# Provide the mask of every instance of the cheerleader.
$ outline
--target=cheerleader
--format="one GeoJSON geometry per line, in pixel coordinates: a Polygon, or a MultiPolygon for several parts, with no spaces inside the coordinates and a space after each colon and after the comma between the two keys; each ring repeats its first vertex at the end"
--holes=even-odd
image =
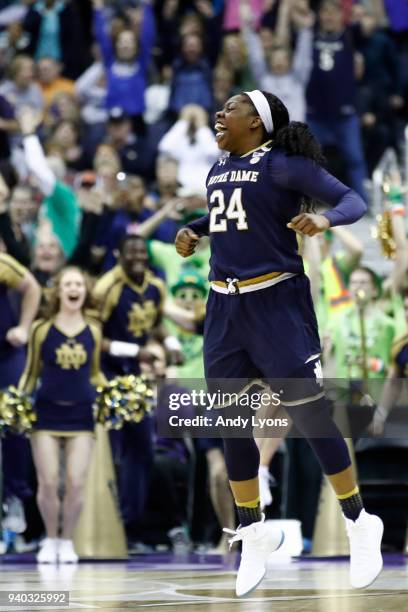
{"type": "Polygon", "coordinates": [[[89,294],[84,274],[78,268],[65,268],[57,279],[50,300],[50,316],[35,322],[31,329],[26,367],[19,384],[19,389],[29,393],[35,392],[34,406],[37,416],[34,432],[31,437],[31,446],[38,479],[37,503],[44,521],[47,535],[37,556],[38,563],[75,563],[79,559],[74,549],[72,537],[82,507],[87,473],[90,464],[93,442],[94,421],[92,408],[95,397],[95,385],[104,382],[99,363],[100,357],[101,336],[98,328],[87,320],[84,313],[89,301],[89,294]],[[64,498],[62,502],[62,539],[58,538],[59,519],[61,504],[58,494],[59,480],[59,457],[61,448],[65,455],[65,475],[64,498]]]}
{"type": "MultiPolygon", "coordinates": [[[[15,259],[6,253],[0,253],[0,390],[5,389],[9,386],[17,384],[25,365],[25,348],[28,338],[30,326],[36,315],[40,300],[41,291],[33,275],[15,259]],[[17,294],[20,299],[19,316],[16,316],[15,300],[17,294]]],[[[20,516],[24,516],[23,500],[32,494],[28,484],[27,473],[29,462],[29,446],[26,437],[8,432],[2,439],[1,448],[2,472],[2,488],[3,502],[8,509],[3,520],[3,537],[8,551],[12,550],[15,536],[15,522],[9,519],[13,513],[10,509],[18,507],[20,516]],[[14,522],[13,529],[7,529],[7,525],[11,526],[14,522]]],[[[25,520],[21,520],[18,531],[25,531],[25,520]]]]}
{"type": "MultiPolygon", "coordinates": [[[[93,290],[93,296],[102,325],[104,339],[103,344],[102,367],[107,378],[130,374],[140,374],[140,364],[154,361],[154,357],[145,346],[154,334],[166,347],[168,359],[176,363],[181,361],[180,344],[177,339],[166,334],[161,325],[165,295],[165,286],[162,280],[154,276],[148,268],[148,254],[145,242],[139,235],[126,235],[119,244],[118,265],[99,279],[93,290]]],[[[152,421],[148,416],[139,423],[126,423],[120,431],[113,431],[110,436],[115,463],[119,466],[118,474],[121,509],[129,543],[136,542],[140,536],[139,528],[148,494],[150,471],[153,461],[152,421]]]]}

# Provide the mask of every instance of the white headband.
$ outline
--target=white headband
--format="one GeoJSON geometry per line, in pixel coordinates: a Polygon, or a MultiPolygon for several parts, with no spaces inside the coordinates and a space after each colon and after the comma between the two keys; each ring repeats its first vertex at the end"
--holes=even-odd
{"type": "Polygon", "coordinates": [[[254,90],[252,91],[245,91],[244,93],[248,95],[256,109],[258,113],[261,118],[265,128],[268,134],[272,133],[274,129],[273,121],[270,107],[266,97],[260,90],[254,90]]]}

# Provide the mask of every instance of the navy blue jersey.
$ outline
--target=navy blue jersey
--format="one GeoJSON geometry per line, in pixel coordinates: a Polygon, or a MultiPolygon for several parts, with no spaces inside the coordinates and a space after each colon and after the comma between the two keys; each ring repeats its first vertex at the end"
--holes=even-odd
{"type": "Polygon", "coordinates": [[[313,57],[313,67],[306,94],[307,100],[307,113],[318,119],[331,119],[335,121],[337,117],[352,115],[355,111],[356,83],[354,73],[354,51],[351,34],[348,30],[341,33],[331,34],[317,33],[314,40],[313,57]]]}
{"type": "Polygon", "coordinates": [[[19,388],[29,393],[36,390],[34,406],[37,418],[35,425],[35,430],[62,431],[90,431],[94,430],[93,405],[96,394],[96,385],[106,383],[100,369],[101,332],[94,323],[86,323],[81,331],[74,336],[67,335],[58,328],[53,319],[35,321],[31,328],[26,368],[20,379],[19,388]]]}
{"type": "Polygon", "coordinates": [[[165,293],[165,287],[163,281],[146,271],[143,284],[139,287],[127,277],[120,265],[116,267],[99,279],[94,288],[93,295],[95,300],[99,307],[99,312],[103,325],[103,334],[105,338],[144,345],[149,338],[152,330],[161,318],[165,293]]]}
{"type": "MultiPolygon", "coordinates": [[[[145,346],[151,336],[152,331],[161,319],[165,294],[165,286],[162,280],[147,271],[142,285],[138,286],[127,277],[120,266],[116,266],[96,283],[93,293],[94,298],[98,306],[99,316],[103,324],[103,336],[108,339],[132,343],[136,343],[140,346],[145,346]]],[[[105,353],[102,360],[105,373],[109,376],[116,374],[139,373],[138,359],[132,358],[115,357],[105,353]]]]}
{"type": "Polygon", "coordinates": [[[0,256],[0,347],[0,359],[3,360],[9,358],[18,351],[12,345],[7,342],[6,337],[8,330],[18,324],[17,318],[12,308],[8,293],[9,289],[16,289],[23,280],[27,270],[18,262],[7,254],[1,253],[0,256]]]}
{"type": "Polygon", "coordinates": [[[300,211],[302,194],[307,195],[331,206],[336,206],[334,210],[325,213],[332,226],[354,222],[364,214],[366,206],[359,196],[328,173],[313,161],[299,156],[287,156],[281,150],[272,149],[269,142],[242,156],[225,155],[214,164],[207,178],[207,187],[209,215],[187,225],[200,235],[209,234],[211,243],[210,280],[225,280],[228,276],[243,280],[274,272],[303,273],[303,267],[295,232],[286,226],[300,211]]]}
{"type": "Polygon", "coordinates": [[[100,372],[100,364],[101,332],[95,324],[85,324],[83,329],[74,336],[68,336],[58,328],[53,320],[39,320],[32,324],[29,342],[27,364],[19,384],[19,389],[32,393],[40,382],[36,395],[36,403],[43,402],[73,404],[92,403],[95,396],[95,385],[103,381],[100,372]]]}

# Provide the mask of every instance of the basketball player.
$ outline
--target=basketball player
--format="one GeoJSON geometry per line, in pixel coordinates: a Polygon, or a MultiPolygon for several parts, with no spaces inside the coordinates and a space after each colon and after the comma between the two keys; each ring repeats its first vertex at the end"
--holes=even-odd
{"type": "MultiPolygon", "coordinates": [[[[366,206],[360,197],[325,171],[319,164],[321,157],[319,145],[305,124],[290,122],[287,109],[275,95],[256,90],[232,96],[215,116],[218,147],[226,152],[212,168],[207,179],[209,214],[181,229],[176,236],[176,249],[184,258],[192,254],[201,236],[209,234],[211,243],[210,295],[208,300],[204,334],[204,360],[206,377],[210,384],[212,379],[304,379],[303,385],[286,384],[281,402],[298,430],[308,439],[337,495],[345,518],[350,544],[350,578],[353,588],[363,588],[372,583],[382,569],[381,544],[383,525],[380,518],[369,514],[364,510],[345,441],[329,415],[320,380],[320,343],[309,285],[297,247],[296,233],[313,236],[333,226],[354,223],[365,213],[366,206]],[[311,213],[314,199],[335,208],[322,214],[311,213]],[[316,437],[322,430],[326,437],[316,437]]],[[[253,438],[224,438],[225,460],[240,522],[231,543],[242,539],[242,555],[236,583],[237,596],[245,596],[257,586],[265,575],[267,557],[282,543],[282,533],[268,530],[260,510],[258,477],[259,451],[253,438]]]]}

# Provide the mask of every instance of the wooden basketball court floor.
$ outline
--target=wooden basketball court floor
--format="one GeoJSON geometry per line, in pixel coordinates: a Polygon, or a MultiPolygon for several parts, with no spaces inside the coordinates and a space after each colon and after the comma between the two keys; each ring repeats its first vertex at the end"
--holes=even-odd
{"type": "Polygon", "coordinates": [[[386,556],[383,573],[371,587],[362,591],[350,589],[348,582],[348,564],[346,560],[271,560],[266,577],[259,588],[246,599],[237,599],[234,594],[234,572],[237,562],[237,554],[232,554],[224,558],[196,554],[183,557],[156,554],[133,557],[129,562],[101,563],[81,563],[76,566],[37,566],[30,557],[19,563],[2,561],[0,576],[0,591],[13,590],[24,591],[49,590],[70,592],[70,606],[66,607],[20,605],[12,607],[2,604],[0,611],[68,610],[127,611],[147,609],[168,612],[255,612],[267,610],[279,612],[393,612],[408,611],[408,557],[393,555],[386,556]]]}

